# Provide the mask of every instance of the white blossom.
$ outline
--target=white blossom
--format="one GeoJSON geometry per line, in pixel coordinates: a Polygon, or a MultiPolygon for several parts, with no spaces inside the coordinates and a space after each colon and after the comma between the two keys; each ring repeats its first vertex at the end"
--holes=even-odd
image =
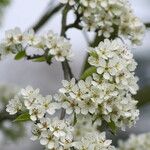
{"type": "Polygon", "coordinates": [[[29,99],[30,99],[30,97],[38,95],[40,90],[38,89],[34,90],[31,86],[27,86],[26,88],[21,90],[21,92],[20,92],[23,97],[29,99]]]}
{"type": "Polygon", "coordinates": [[[58,103],[54,102],[53,101],[52,96],[51,95],[47,95],[46,97],[41,98],[39,103],[40,103],[43,108],[48,114],[53,115],[54,114],[56,109],[60,109],[60,105],[58,103]]]}
{"type": "Polygon", "coordinates": [[[22,42],[23,38],[22,33],[20,29],[21,28],[15,27],[17,28],[11,29],[5,32],[6,39],[4,40],[4,44],[5,43],[9,46],[13,45],[14,44],[20,44],[18,43],[22,42]]]}
{"type": "Polygon", "coordinates": [[[45,110],[39,105],[36,105],[34,106],[29,110],[30,118],[32,121],[35,121],[39,119],[43,118],[44,114],[45,114],[45,110]]]}
{"type": "Polygon", "coordinates": [[[47,130],[50,126],[51,122],[52,121],[48,118],[43,118],[41,119],[40,120],[40,121],[37,125],[40,130],[43,131],[47,130]]]}
{"type": "Polygon", "coordinates": [[[44,36],[46,43],[46,47],[49,48],[49,54],[53,56],[54,56],[57,61],[64,61],[65,59],[69,59],[71,56],[71,51],[70,53],[71,45],[64,37],[60,37],[56,34],[52,34],[52,32],[48,32],[48,34],[44,36]]]}
{"type": "Polygon", "coordinates": [[[14,99],[12,99],[10,100],[8,105],[6,106],[6,110],[10,115],[14,115],[15,114],[22,109],[22,103],[19,98],[20,97],[15,96],[14,99]]]}
{"type": "Polygon", "coordinates": [[[105,133],[91,132],[93,133],[87,133],[86,136],[83,137],[79,142],[75,142],[73,143],[74,147],[78,149],[79,150],[101,150],[99,149],[108,150],[115,150],[115,147],[111,146],[111,140],[106,140],[105,133]]]}
{"type": "Polygon", "coordinates": [[[75,84],[75,78],[72,78],[70,82],[65,80],[62,80],[62,83],[63,85],[65,87],[59,90],[61,93],[65,93],[70,92],[75,84]]]}
{"type": "Polygon", "coordinates": [[[79,106],[81,109],[81,113],[85,115],[89,114],[88,113],[88,112],[92,114],[94,114],[95,113],[97,108],[97,104],[96,103],[89,100],[86,100],[79,102],[79,106]]]}
{"type": "Polygon", "coordinates": [[[44,97],[39,93],[39,89],[34,89],[30,86],[29,86],[24,89],[23,88],[19,94],[23,97],[24,101],[24,104],[26,108],[30,110],[31,115],[33,110],[34,112],[35,110],[34,108],[38,107],[37,108],[36,110],[39,110],[43,112],[41,113],[47,113],[51,115],[53,115],[54,114],[56,109],[60,109],[60,107],[59,103],[53,102],[53,99],[51,95],[48,95],[44,97]]]}
{"type": "Polygon", "coordinates": [[[31,130],[32,134],[32,135],[30,139],[33,141],[38,140],[41,136],[42,130],[38,127],[39,126],[34,124],[32,127],[32,132],[31,130]]]}
{"type": "Polygon", "coordinates": [[[71,146],[71,142],[72,144],[73,137],[71,132],[73,131],[72,129],[67,122],[60,120],[57,118],[53,118],[55,119],[51,120],[51,123],[48,130],[47,128],[47,131],[43,131],[41,134],[40,141],[41,144],[46,146],[49,149],[60,149],[64,147],[64,146],[70,148],[71,146]]]}
{"type": "Polygon", "coordinates": [[[72,114],[74,110],[75,110],[77,105],[74,104],[76,103],[71,103],[71,101],[74,102],[64,94],[58,93],[59,94],[55,94],[54,98],[57,103],[63,108],[65,109],[67,114],[72,114]]]}

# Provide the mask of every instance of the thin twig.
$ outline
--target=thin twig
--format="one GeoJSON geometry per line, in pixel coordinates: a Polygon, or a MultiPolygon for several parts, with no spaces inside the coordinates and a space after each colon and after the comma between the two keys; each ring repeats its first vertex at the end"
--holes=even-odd
{"type": "Polygon", "coordinates": [[[18,113],[14,115],[10,115],[5,111],[1,112],[0,113],[0,122],[4,121],[5,120],[9,120],[13,121],[14,120],[20,115],[22,114],[20,113],[18,113]]]}
{"type": "Polygon", "coordinates": [[[62,61],[62,67],[64,75],[64,79],[70,81],[73,76],[72,72],[71,74],[70,71],[70,67],[67,60],[66,59],[63,63],[62,61]]]}
{"type": "Polygon", "coordinates": [[[84,28],[81,26],[80,27],[81,18],[81,14],[76,14],[76,20],[72,23],[66,26],[66,31],[71,28],[75,28],[81,30],[84,28]]]}
{"type": "Polygon", "coordinates": [[[49,22],[49,19],[53,17],[64,5],[60,4],[58,5],[51,10],[47,10],[35,25],[32,27],[36,33],[48,20],[49,22]]]}

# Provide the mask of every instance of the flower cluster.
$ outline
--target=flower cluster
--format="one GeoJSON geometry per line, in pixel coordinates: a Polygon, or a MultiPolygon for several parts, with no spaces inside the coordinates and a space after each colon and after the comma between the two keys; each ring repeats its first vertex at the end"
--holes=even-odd
{"type": "Polygon", "coordinates": [[[15,114],[22,109],[22,104],[19,99],[19,97],[15,96],[14,99],[12,99],[10,100],[8,105],[7,106],[6,111],[9,112],[10,115],[14,115],[15,114]]]}
{"type": "Polygon", "coordinates": [[[43,145],[48,149],[55,149],[62,150],[64,149],[69,150],[72,145],[73,137],[72,135],[73,127],[70,126],[66,121],[62,120],[60,120],[57,118],[50,119],[45,117],[46,118],[42,118],[35,126],[34,124],[32,132],[33,136],[30,138],[33,140],[40,140],[41,145],[43,145]]]}
{"type": "MultiPolygon", "coordinates": [[[[92,129],[94,130],[87,129],[92,126],[92,122],[87,121],[86,117],[81,116],[82,120],[79,120],[82,122],[78,122],[73,128],[72,122],[71,121],[67,121],[67,119],[60,120],[58,117],[54,117],[50,118],[49,115],[53,115],[54,114],[56,109],[60,109],[61,108],[59,103],[53,100],[52,101],[52,96],[49,95],[45,97],[39,94],[39,89],[33,89],[33,88],[29,86],[26,88],[21,90],[15,98],[11,100],[7,106],[6,112],[7,111],[11,115],[15,114],[16,113],[20,110],[29,110],[30,118],[34,123],[32,130],[32,135],[31,140],[36,141],[34,140],[39,140],[41,144],[41,145],[45,145],[46,149],[70,150],[74,147],[76,149],[80,150],[84,150],[85,148],[91,150],[98,150],[102,148],[105,150],[114,150],[114,146],[110,146],[111,142],[111,141],[105,139],[105,134],[103,133],[101,134],[97,133],[95,128],[92,129]],[[87,127],[83,132],[80,129],[84,126],[85,129],[85,124],[87,124],[87,127]],[[80,130],[82,133],[81,134],[77,133],[80,130]]],[[[54,99],[58,99],[58,95],[54,95],[54,99]]]]}
{"type": "Polygon", "coordinates": [[[0,53],[1,57],[2,57],[9,54],[16,54],[22,51],[24,51],[27,57],[28,56],[34,56],[40,55],[42,56],[53,57],[58,61],[64,61],[65,59],[69,59],[71,56],[71,51],[70,53],[71,46],[68,40],[55,34],[51,31],[50,31],[43,35],[35,35],[34,31],[33,30],[29,30],[29,31],[24,33],[18,28],[17,28],[10,30],[6,31],[5,39],[3,41],[0,45],[0,53]]]}
{"type": "Polygon", "coordinates": [[[14,99],[10,100],[8,105],[7,106],[6,111],[10,113],[8,114],[16,114],[20,109],[20,111],[24,109],[25,106],[25,109],[29,110],[30,118],[33,121],[39,120],[45,116],[45,114],[53,115],[55,112],[55,110],[60,108],[59,104],[55,102],[54,103],[51,95],[46,95],[48,96],[44,97],[38,92],[40,91],[39,89],[35,89],[35,90],[30,86],[29,86],[24,89],[22,89],[14,99]]]}
{"type": "Polygon", "coordinates": [[[18,91],[19,90],[15,87],[11,86],[7,86],[2,84],[1,86],[0,84],[0,112],[4,111],[5,109],[5,107],[9,100],[15,96],[18,91]]]}
{"type": "Polygon", "coordinates": [[[76,0],[72,1],[64,0],[60,0],[60,2],[64,3],[68,3],[71,5],[73,5],[75,10],[80,14],[82,14],[82,19],[81,17],[83,27],[87,28],[89,30],[98,32],[99,36],[102,36],[106,38],[110,38],[108,37],[114,38],[114,36],[120,36],[131,40],[132,43],[136,44],[140,44],[144,34],[145,28],[143,24],[139,18],[134,15],[133,10],[132,10],[128,0],[82,0],[78,1],[76,0]]]}
{"type": "Polygon", "coordinates": [[[60,119],[56,117],[52,119],[49,118],[48,115],[53,115],[55,112],[55,110],[60,108],[59,104],[54,102],[53,102],[51,94],[45,97],[44,97],[40,94],[39,93],[39,89],[35,89],[35,91],[30,85],[26,88],[21,90],[15,98],[11,100],[7,106],[6,111],[11,115],[15,114],[16,113],[20,110],[28,110],[30,115],[30,119],[34,122],[34,127],[33,125],[32,133],[33,135],[31,139],[34,140],[40,140],[40,143],[49,149],[68,149],[72,146],[70,144],[72,143],[73,137],[72,133],[73,129],[68,122],[64,120],[60,120],[60,119]]]}
{"type": "Polygon", "coordinates": [[[121,141],[119,142],[119,146],[118,150],[149,150],[150,146],[150,133],[145,133],[147,134],[135,135],[131,135],[129,139],[125,142],[121,141]]]}
{"type": "Polygon", "coordinates": [[[59,90],[60,93],[56,96],[56,101],[65,109],[67,114],[88,115],[92,115],[88,118],[91,118],[96,121],[100,125],[104,120],[109,123],[112,122],[118,127],[122,128],[124,130],[126,125],[131,126],[135,123],[139,115],[139,111],[136,107],[137,102],[132,98],[132,94],[136,94],[138,87],[137,83],[138,79],[134,74],[134,71],[137,65],[133,58],[133,56],[124,44],[123,45],[120,41],[120,45],[117,40],[112,41],[106,40],[100,43],[98,47],[94,48],[91,48],[89,52],[90,56],[88,60],[90,64],[95,68],[95,73],[91,76],[88,77],[84,80],[80,80],[76,83],[74,77],[70,82],[66,80],[62,81],[64,87],[59,90]]]}
{"type": "Polygon", "coordinates": [[[111,146],[110,143],[111,145],[111,140],[106,140],[106,138],[105,133],[98,134],[100,133],[96,132],[92,133],[94,132],[90,133],[87,133],[79,142],[75,142],[73,143],[74,147],[78,150],[115,150],[115,147],[111,146]]]}
{"type": "Polygon", "coordinates": [[[111,41],[110,41],[106,39],[104,42],[100,42],[100,44],[95,48],[91,48],[89,54],[90,52],[90,56],[88,60],[89,64],[95,67],[96,71],[97,72],[93,74],[93,80],[92,84],[100,90],[100,95],[99,100],[100,102],[99,113],[104,115],[103,118],[107,121],[113,120],[117,126],[124,128],[124,125],[127,124],[130,126],[132,126],[138,118],[139,112],[140,111],[136,109],[137,100],[136,102],[132,97],[132,95],[136,94],[138,89],[138,85],[137,84],[138,78],[136,77],[134,72],[136,68],[137,64],[133,58],[133,56],[129,49],[121,42],[117,40],[111,41]]]}
{"type": "MultiPolygon", "coordinates": [[[[12,141],[15,141],[24,136],[25,130],[24,131],[24,126],[23,124],[19,124],[15,122],[13,122],[7,118],[4,117],[8,115],[4,115],[6,107],[6,105],[7,105],[9,101],[10,104],[9,100],[14,98],[19,89],[16,87],[10,85],[8,86],[7,84],[7,86],[3,84],[0,85],[0,115],[1,113],[0,119],[1,125],[0,129],[1,135],[1,139],[0,143],[3,144],[1,143],[7,140],[5,139],[8,139],[12,141]]],[[[14,108],[11,109],[15,110],[14,108]]],[[[13,111],[12,115],[14,113],[13,111]]]]}
{"type": "Polygon", "coordinates": [[[69,82],[65,80],[62,81],[63,85],[63,89],[62,87],[59,91],[61,93],[57,96],[58,102],[60,102],[62,107],[65,109],[67,114],[74,114],[72,113],[86,115],[89,113],[91,114],[95,114],[98,107],[97,102],[98,104],[98,99],[100,95],[100,91],[98,90],[97,92],[97,88],[91,85],[92,79],[93,78],[89,77],[84,81],[85,80],[81,80],[77,83],[75,83],[75,79],[74,78],[69,82]]]}

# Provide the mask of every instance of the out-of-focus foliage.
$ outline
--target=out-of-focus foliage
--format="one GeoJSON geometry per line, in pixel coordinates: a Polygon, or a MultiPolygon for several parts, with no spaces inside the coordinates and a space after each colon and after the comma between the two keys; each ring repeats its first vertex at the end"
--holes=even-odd
{"type": "Polygon", "coordinates": [[[143,133],[145,134],[135,135],[130,135],[129,139],[127,141],[123,142],[124,141],[119,141],[119,149],[117,150],[149,150],[150,148],[150,133],[143,133]]]}
{"type": "Polygon", "coordinates": [[[10,2],[10,0],[0,0],[0,4],[1,6],[5,6],[9,4],[10,2]]]}
{"type": "Polygon", "coordinates": [[[135,95],[135,99],[139,101],[138,104],[139,108],[140,107],[149,103],[150,105],[150,86],[147,86],[138,91],[137,95],[135,95]]]}
{"type": "Polygon", "coordinates": [[[10,4],[10,0],[0,0],[0,24],[1,24],[4,11],[7,5],[8,6],[10,4]]]}
{"type": "MultiPolygon", "coordinates": [[[[5,141],[6,137],[7,139],[12,140],[14,141],[18,139],[24,135],[24,128],[23,124],[19,123],[12,122],[11,120],[0,120],[0,133],[5,141]]],[[[0,85],[0,114],[3,115],[3,114],[7,114],[5,110],[6,106],[6,105],[11,98],[13,98],[17,91],[18,91],[17,88],[5,86],[6,85],[0,85]]],[[[0,116],[1,119],[3,117],[1,116],[0,116]]]]}

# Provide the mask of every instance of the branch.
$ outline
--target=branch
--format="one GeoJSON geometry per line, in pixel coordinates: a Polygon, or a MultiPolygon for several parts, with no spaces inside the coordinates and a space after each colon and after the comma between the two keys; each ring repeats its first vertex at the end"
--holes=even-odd
{"type": "MultiPolygon", "coordinates": [[[[70,11],[70,6],[68,5],[66,5],[62,13],[62,23],[61,32],[61,36],[66,37],[66,33],[67,29],[66,26],[67,28],[67,16],[69,9],[70,11]]],[[[62,61],[62,67],[64,74],[64,78],[69,81],[73,76],[73,74],[71,70],[70,66],[67,60],[66,59],[63,63],[62,61]]]]}
{"type": "Polygon", "coordinates": [[[70,24],[67,26],[66,25],[66,30],[67,30],[71,28],[75,28],[81,30],[83,29],[82,26],[81,27],[78,23],[77,25],[75,21],[74,23],[70,24]]]}
{"type": "Polygon", "coordinates": [[[51,10],[47,10],[45,13],[39,20],[32,28],[33,28],[36,33],[45,23],[59,11],[64,5],[60,4],[58,5],[51,10]]]}
{"type": "Polygon", "coordinates": [[[18,113],[14,115],[9,115],[5,110],[2,112],[0,112],[0,122],[4,121],[5,120],[11,120],[12,121],[16,119],[21,113],[18,113]]]}
{"type": "Polygon", "coordinates": [[[66,33],[67,19],[67,15],[70,8],[70,6],[68,5],[66,5],[62,13],[62,19],[61,23],[62,25],[61,30],[61,34],[59,35],[66,37],[66,33]]]}
{"type": "Polygon", "coordinates": [[[31,60],[42,57],[43,56],[45,55],[35,55],[31,56],[27,55],[26,58],[27,60],[31,60]]]}
{"type": "MultiPolygon", "coordinates": [[[[67,26],[67,16],[69,9],[70,11],[70,6],[68,5],[66,5],[62,13],[62,23],[61,32],[61,36],[67,37],[66,36],[67,27],[66,29],[67,26]]],[[[63,63],[62,61],[62,66],[64,74],[64,78],[67,80],[70,80],[73,76],[70,66],[67,60],[66,59],[63,63]]]]}
{"type": "MultiPolygon", "coordinates": [[[[68,5],[66,5],[62,13],[62,23],[61,32],[61,36],[67,37],[66,36],[66,35],[67,27],[66,29],[67,23],[67,16],[69,9],[70,11],[70,6],[68,5]]],[[[70,66],[67,60],[66,59],[63,63],[62,61],[62,67],[64,75],[64,79],[70,81],[73,76],[70,66]]],[[[65,109],[62,108],[60,118],[61,120],[65,118],[65,113],[66,115],[65,109]]]]}
{"type": "Polygon", "coordinates": [[[81,14],[76,14],[76,20],[74,21],[75,22],[66,26],[66,30],[70,29],[71,28],[75,28],[81,30],[83,29],[83,27],[79,25],[79,24],[81,20],[81,14]]]}

